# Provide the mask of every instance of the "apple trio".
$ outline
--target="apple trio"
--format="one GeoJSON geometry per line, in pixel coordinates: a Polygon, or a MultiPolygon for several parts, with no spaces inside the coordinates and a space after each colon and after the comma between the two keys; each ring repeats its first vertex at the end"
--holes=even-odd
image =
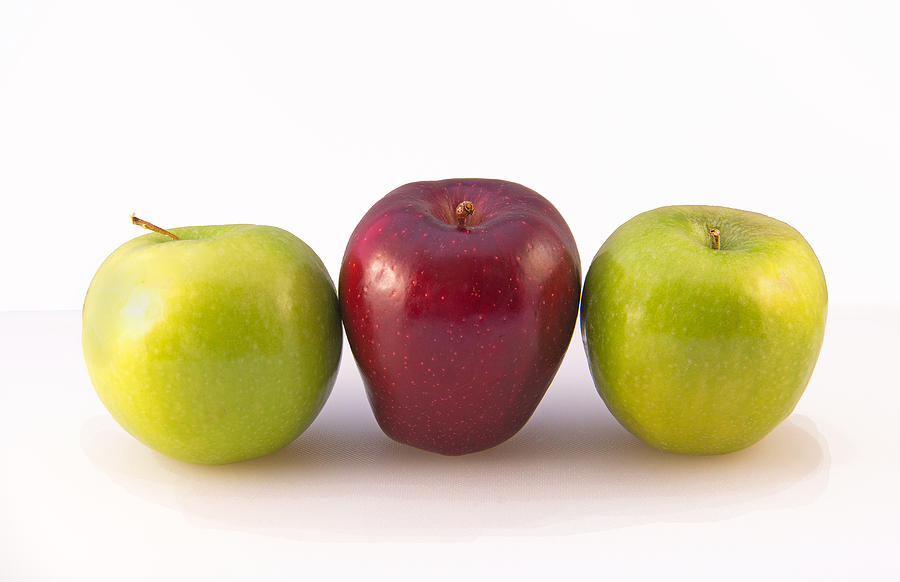
{"type": "Polygon", "coordinates": [[[270,454],[296,439],[319,414],[335,383],[345,331],[376,420],[386,435],[399,442],[445,455],[460,455],[492,448],[516,434],[534,413],[563,360],[578,319],[594,385],[615,418],[629,431],[658,450],[707,456],[740,450],[762,439],[792,412],[809,381],[823,341],[827,308],[826,282],[819,262],[803,235],[785,223],[760,214],[716,206],[668,206],[640,214],[620,226],[598,250],[582,283],[580,259],[573,234],[556,208],[537,192],[512,182],[484,179],[456,179],[403,185],[376,202],[351,233],[336,288],[318,254],[293,234],[272,226],[232,225],[163,229],[133,216],[134,223],[154,231],[123,244],[101,263],[84,301],[82,343],[89,376],[102,402],[123,429],[148,446],[175,459],[198,464],[227,464],[270,454]]]}

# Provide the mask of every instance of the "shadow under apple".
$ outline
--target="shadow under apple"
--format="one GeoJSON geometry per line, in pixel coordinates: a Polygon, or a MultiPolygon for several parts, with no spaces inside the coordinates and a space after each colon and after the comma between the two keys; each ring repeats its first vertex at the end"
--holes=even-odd
{"type": "Polygon", "coordinates": [[[446,457],[394,443],[381,433],[364,402],[349,398],[328,407],[310,429],[285,449],[264,458],[226,466],[194,466],[170,459],[147,449],[120,429],[109,416],[97,416],[84,423],[81,444],[88,457],[114,481],[136,496],[180,510],[188,521],[200,527],[233,529],[299,539],[470,539],[486,535],[542,532],[568,534],[661,521],[706,521],[730,518],[763,507],[776,508],[809,503],[826,488],[830,459],[825,440],[810,419],[796,413],[761,442],[745,450],[723,456],[691,457],[662,453],[643,444],[617,424],[594,393],[590,395],[582,383],[563,382],[553,387],[527,426],[506,443],[484,452],[458,457],[446,457]]]}

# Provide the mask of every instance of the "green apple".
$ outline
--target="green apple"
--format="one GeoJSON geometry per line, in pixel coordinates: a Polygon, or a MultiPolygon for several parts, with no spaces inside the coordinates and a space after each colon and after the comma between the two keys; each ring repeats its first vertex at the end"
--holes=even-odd
{"type": "Polygon", "coordinates": [[[801,234],[787,224],[761,214],[714,206],[669,206],[640,214],[619,227],[604,243],[593,260],[585,280],[581,310],[583,340],[596,388],[614,416],[632,433],[658,449],[689,454],[718,454],[738,450],[759,441],[792,412],[810,379],[823,341],[827,308],[825,277],[816,255],[801,234]]]}
{"type": "Polygon", "coordinates": [[[338,367],[342,343],[342,330],[335,287],[318,255],[297,237],[279,228],[253,225],[227,225],[178,228],[142,236],[123,244],[104,261],[91,282],[84,302],[82,343],[89,375],[100,399],[123,428],[145,444],[173,458],[199,464],[224,464],[269,454],[292,441],[313,421],[330,393],[338,367]]]}

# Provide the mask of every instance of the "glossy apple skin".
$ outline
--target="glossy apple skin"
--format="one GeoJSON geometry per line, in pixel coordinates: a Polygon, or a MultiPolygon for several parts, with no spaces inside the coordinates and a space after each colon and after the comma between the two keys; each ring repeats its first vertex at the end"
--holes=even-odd
{"type": "Polygon", "coordinates": [[[810,380],[824,337],[827,309],[827,293],[824,275],[816,255],[801,234],[787,224],[761,214],[713,206],[672,206],[645,212],[626,222],[609,237],[596,255],[585,278],[581,316],[583,340],[597,390],[615,417],[631,432],[658,449],[685,454],[720,454],[742,449],[762,439],[792,412],[810,380]],[[713,250],[709,231],[713,227],[720,231],[721,249],[713,250]]]}
{"type": "Polygon", "coordinates": [[[200,464],[230,463],[269,454],[292,441],[313,421],[329,395],[336,376],[342,344],[342,331],[335,289],[322,262],[312,249],[292,234],[279,228],[251,225],[225,225],[170,229],[183,240],[175,241],[160,234],[147,234],[123,244],[105,260],[92,280],[84,303],[82,341],[86,365],[98,396],[121,426],[143,443],[175,459],[200,464]]]}
{"type": "Polygon", "coordinates": [[[510,438],[527,422],[551,383],[571,339],[577,315],[580,290],[580,262],[574,239],[562,216],[544,197],[521,185],[500,180],[460,179],[406,184],[388,194],[371,208],[351,235],[342,264],[338,286],[343,318],[349,343],[360,370],[375,417],[386,434],[399,442],[449,456],[488,449],[510,438]],[[473,201],[475,211],[461,227],[453,214],[462,201],[473,201]]]}

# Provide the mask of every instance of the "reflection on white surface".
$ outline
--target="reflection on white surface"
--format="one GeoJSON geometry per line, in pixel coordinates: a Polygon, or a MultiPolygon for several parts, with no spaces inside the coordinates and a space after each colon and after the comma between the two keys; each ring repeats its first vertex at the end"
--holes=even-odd
{"type": "Polygon", "coordinates": [[[594,391],[582,357],[572,358],[529,424],[510,441],[489,451],[461,457],[444,457],[395,443],[382,434],[373,420],[351,361],[341,376],[333,397],[312,427],[288,448],[266,458],[214,468],[180,463],[149,450],[126,434],[106,415],[96,415],[84,421],[80,442],[86,456],[117,485],[140,498],[178,510],[189,521],[200,525],[306,539],[340,538],[359,539],[464,539],[495,534],[574,533],[661,521],[725,519],[752,510],[762,501],[772,508],[807,503],[821,493],[827,482],[830,458],[827,447],[814,422],[800,414],[793,417],[757,446],[731,455],[715,457],[686,457],[659,452],[639,442],[615,423],[594,391]]]}
{"type": "Polygon", "coordinates": [[[81,442],[87,456],[118,485],[141,498],[179,510],[190,523],[298,538],[469,538],[494,534],[574,533],[660,521],[727,519],[751,510],[764,499],[769,507],[808,503],[825,489],[828,472],[828,452],[813,422],[803,417],[791,419],[759,446],[727,457],[689,458],[657,453],[606,421],[584,418],[576,422],[541,422],[503,447],[471,457],[443,458],[396,444],[379,434],[334,426],[318,427],[286,449],[267,458],[225,467],[190,466],[151,452],[129,438],[108,418],[96,417],[85,423],[81,442]]]}

